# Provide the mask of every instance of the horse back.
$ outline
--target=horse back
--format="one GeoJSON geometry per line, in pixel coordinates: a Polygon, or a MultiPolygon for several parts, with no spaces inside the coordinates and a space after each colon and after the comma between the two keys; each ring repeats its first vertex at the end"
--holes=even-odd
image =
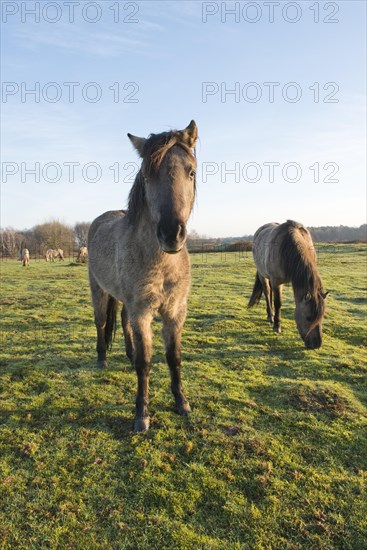
{"type": "Polygon", "coordinates": [[[89,229],[88,234],[88,249],[99,228],[104,225],[115,221],[122,218],[126,215],[126,210],[115,210],[113,211],[108,211],[97,217],[92,223],[89,229]]]}
{"type": "Polygon", "coordinates": [[[292,255],[291,250],[297,250],[305,257],[310,257],[313,261],[316,255],[311,235],[307,228],[301,223],[292,220],[288,220],[282,224],[276,223],[269,223],[262,226],[257,230],[254,236],[254,258],[258,272],[263,276],[279,284],[290,282],[290,275],[284,267],[287,254],[292,255]],[[287,250],[290,244],[291,249],[287,250]]]}

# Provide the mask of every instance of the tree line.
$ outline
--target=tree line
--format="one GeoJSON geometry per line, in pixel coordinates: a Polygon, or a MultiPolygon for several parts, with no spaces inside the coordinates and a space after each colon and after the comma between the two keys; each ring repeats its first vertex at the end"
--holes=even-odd
{"type": "MultiPolygon", "coordinates": [[[[253,235],[245,235],[241,237],[215,238],[210,238],[204,235],[200,235],[194,230],[188,235],[188,243],[190,251],[195,252],[208,251],[219,252],[244,252],[252,250],[253,235]]],[[[341,226],[331,226],[309,227],[314,243],[367,243],[367,224],[364,224],[359,227],[341,226]]]]}
{"type": "Polygon", "coordinates": [[[333,242],[340,243],[345,242],[367,242],[367,224],[364,224],[359,227],[352,227],[340,225],[335,227],[331,226],[313,227],[309,227],[312,237],[315,242],[333,242]]]}
{"type": "Polygon", "coordinates": [[[44,256],[48,249],[61,249],[71,256],[75,254],[79,250],[80,246],[86,245],[89,226],[91,222],[79,222],[72,226],[67,225],[57,220],[52,221],[37,225],[30,229],[24,230],[19,230],[9,227],[0,230],[0,253],[2,257],[14,258],[19,256],[20,250],[27,248],[33,256],[39,257],[44,256]]]}
{"type": "MultiPolygon", "coordinates": [[[[53,220],[42,224],[39,224],[30,229],[24,230],[19,230],[9,227],[0,230],[0,253],[2,258],[14,258],[19,256],[20,249],[27,248],[33,256],[40,257],[44,256],[48,248],[56,249],[61,248],[69,256],[75,255],[81,246],[86,245],[90,222],[78,222],[72,227],[57,220],[53,220]]],[[[246,251],[251,250],[251,243],[254,235],[247,235],[242,237],[220,238],[213,239],[199,234],[193,229],[188,235],[188,247],[193,252],[199,252],[204,249],[208,251],[212,250],[239,251],[246,251]]],[[[308,227],[315,242],[332,242],[336,243],[349,242],[367,242],[367,223],[359,227],[337,226],[308,227]]]]}

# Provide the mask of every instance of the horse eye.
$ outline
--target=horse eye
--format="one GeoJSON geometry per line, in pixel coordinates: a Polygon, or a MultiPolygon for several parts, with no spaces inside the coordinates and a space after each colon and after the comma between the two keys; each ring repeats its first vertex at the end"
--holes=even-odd
{"type": "Polygon", "coordinates": [[[191,170],[189,174],[190,178],[194,178],[196,174],[197,173],[193,170],[191,170]]]}

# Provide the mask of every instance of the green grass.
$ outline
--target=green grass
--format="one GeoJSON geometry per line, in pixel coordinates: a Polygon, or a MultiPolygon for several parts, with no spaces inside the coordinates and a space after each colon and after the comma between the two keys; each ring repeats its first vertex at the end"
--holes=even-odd
{"type": "Polygon", "coordinates": [[[2,262],[1,402],[0,537],[3,549],[247,549],[367,549],[366,479],[367,473],[366,357],[363,342],[365,330],[365,268],[366,248],[362,245],[327,245],[319,247],[319,268],[326,290],[330,290],[322,349],[305,351],[293,320],[292,289],[285,289],[282,335],[275,335],[265,321],[265,305],[247,311],[246,304],[252,289],[255,271],[250,253],[241,259],[234,253],[192,256],[193,278],[188,317],[183,336],[184,384],[194,413],[187,419],[175,414],[157,321],[154,325],[154,356],[151,383],[151,429],[147,434],[132,434],[136,377],[124,355],[121,329],[111,352],[108,370],[96,370],[95,337],[86,266],[61,263],[32,262],[27,269],[14,261],[2,262]]]}

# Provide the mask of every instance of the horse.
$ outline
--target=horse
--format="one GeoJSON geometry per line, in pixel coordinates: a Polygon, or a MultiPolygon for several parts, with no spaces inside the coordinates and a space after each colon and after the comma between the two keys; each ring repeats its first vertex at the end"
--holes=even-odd
{"type": "Polygon", "coordinates": [[[79,248],[77,260],[81,263],[85,263],[87,261],[88,255],[88,251],[86,246],[82,246],[79,248]]]}
{"type": "Polygon", "coordinates": [[[89,230],[87,244],[89,253],[88,268],[97,334],[97,366],[104,369],[107,365],[106,350],[111,347],[116,325],[116,313],[119,303],[123,304],[121,315],[126,353],[136,371],[138,382],[134,428],[135,432],[148,430],[150,422],[148,410],[149,378],[152,354],[152,337],[151,324],[154,316],[159,313],[163,322],[162,333],[165,345],[165,356],[170,370],[171,388],[179,415],[187,415],[192,411],[183,391],[181,377],[181,334],[187,311],[187,301],[191,279],[189,255],[186,244],[187,234],[186,225],[194,204],[196,192],[196,160],[195,147],[198,135],[196,123],[192,121],[183,131],[174,130],[152,135],[145,138],[127,134],[135,149],[143,160],[128,197],[128,210],[108,211],[94,220],[89,230]]]}
{"type": "Polygon", "coordinates": [[[316,349],[322,346],[322,323],[325,311],[325,300],[328,294],[324,292],[319,274],[317,269],[315,248],[309,231],[300,223],[288,219],[285,223],[269,223],[262,226],[255,232],[253,244],[253,254],[257,271],[253,291],[247,307],[252,307],[260,301],[263,292],[265,296],[267,311],[267,321],[273,324],[273,330],[277,333],[281,333],[281,312],[283,284],[291,282],[293,288],[295,304],[295,319],[299,333],[307,349],[316,349]],[[272,301],[272,294],[274,294],[274,312],[272,301]]]}
{"type": "Polygon", "coordinates": [[[48,249],[46,252],[45,256],[46,262],[51,261],[53,261],[51,262],[55,261],[58,257],[59,261],[64,261],[64,254],[62,249],[48,249]]]}
{"type": "Polygon", "coordinates": [[[62,249],[58,248],[57,250],[54,250],[54,257],[55,259],[58,258],[60,262],[61,261],[64,261],[64,253],[62,249]]]}
{"type": "Polygon", "coordinates": [[[22,251],[22,266],[28,266],[29,264],[30,257],[29,250],[26,248],[25,247],[22,251]]]}

